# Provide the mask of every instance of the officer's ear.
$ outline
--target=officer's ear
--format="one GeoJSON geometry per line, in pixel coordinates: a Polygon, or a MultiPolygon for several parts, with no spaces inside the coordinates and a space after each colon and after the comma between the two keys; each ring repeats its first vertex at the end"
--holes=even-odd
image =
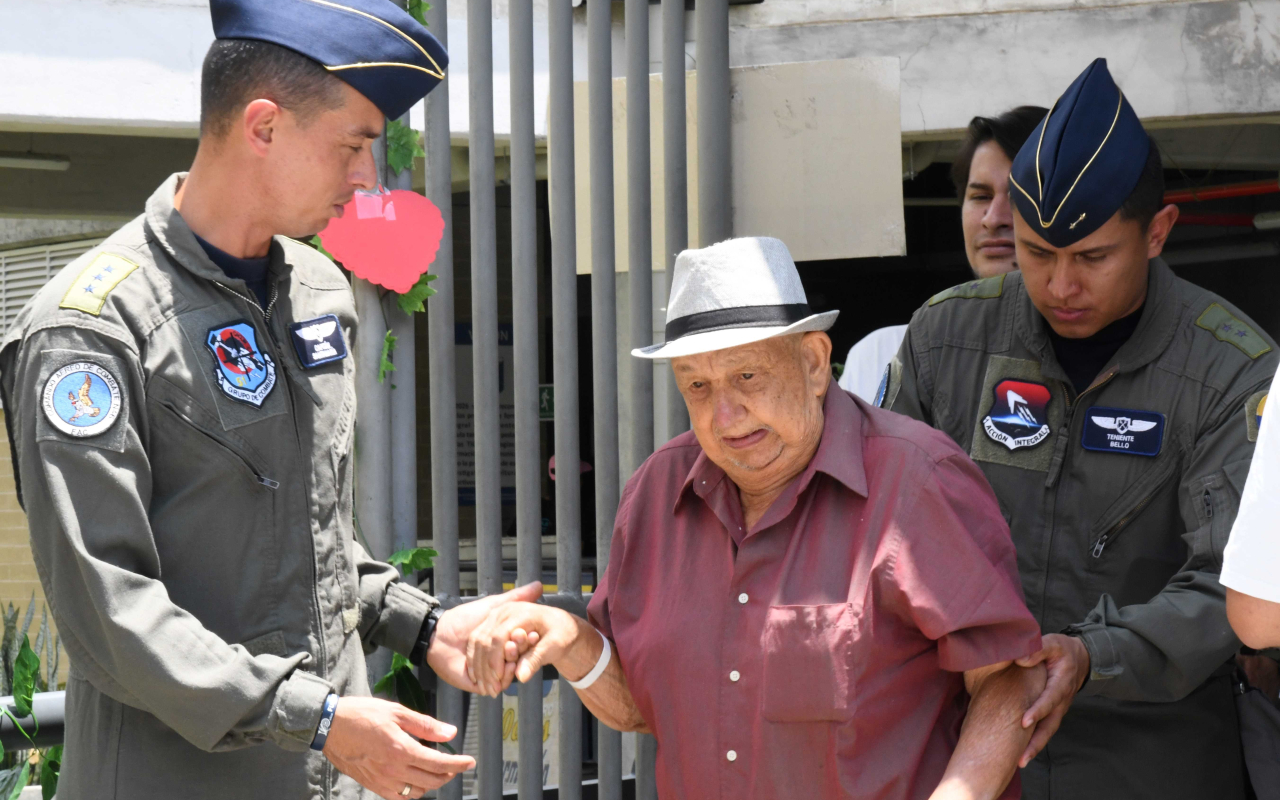
{"type": "Polygon", "coordinates": [[[260,157],[266,156],[273,142],[284,111],[275,101],[259,98],[247,104],[242,115],[242,131],[250,150],[260,157]]]}
{"type": "Polygon", "coordinates": [[[1178,206],[1169,204],[1156,213],[1148,227],[1147,234],[1148,252],[1147,257],[1149,259],[1158,257],[1161,253],[1169,235],[1178,218],[1180,212],[1178,206]]]}

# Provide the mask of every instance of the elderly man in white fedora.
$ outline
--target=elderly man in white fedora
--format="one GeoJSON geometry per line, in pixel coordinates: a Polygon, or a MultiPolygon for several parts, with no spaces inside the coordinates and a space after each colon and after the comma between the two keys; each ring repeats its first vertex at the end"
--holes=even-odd
{"type": "Polygon", "coordinates": [[[589,621],[546,606],[515,602],[491,614],[469,640],[468,671],[491,695],[502,689],[510,660],[520,680],[551,663],[606,725],[656,735],[659,795],[668,798],[1016,798],[1015,772],[1032,736],[1021,718],[1044,687],[1044,671],[1011,663],[1040,649],[1039,627],[1024,605],[1009,531],[984,476],[948,437],[911,419],[873,407],[838,388],[831,378],[829,329],[838,312],[812,313],[787,247],[775,238],[742,238],[679,254],[663,344],[632,351],[639,358],[670,360],[694,428],[656,451],[627,483],[617,516],[609,565],[589,606],[589,621]]]}

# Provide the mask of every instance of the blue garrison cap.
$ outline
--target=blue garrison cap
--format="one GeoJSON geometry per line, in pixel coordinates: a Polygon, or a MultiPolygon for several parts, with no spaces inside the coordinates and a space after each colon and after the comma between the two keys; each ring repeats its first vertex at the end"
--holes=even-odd
{"type": "Polygon", "coordinates": [[[1054,247],[1067,247],[1097,230],[1118,211],[1136,186],[1149,153],[1150,141],[1138,118],[1109,73],[1105,59],[1098,58],[1076,78],[1029,137],[1013,161],[1010,174],[1011,194],[1021,215],[1034,231],[1054,247]]]}
{"type": "Polygon", "coordinates": [[[253,39],[284,46],[314,60],[357,90],[382,110],[388,118],[399,118],[443,80],[449,57],[443,47],[431,33],[391,0],[211,0],[212,23],[217,39],[253,39]]]}

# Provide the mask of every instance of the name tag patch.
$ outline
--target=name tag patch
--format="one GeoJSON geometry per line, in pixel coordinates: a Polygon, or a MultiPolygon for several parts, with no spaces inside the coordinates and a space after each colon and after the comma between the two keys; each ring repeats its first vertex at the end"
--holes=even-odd
{"type": "Polygon", "coordinates": [[[1012,451],[1021,448],[1035,447],[1050,436],[1051,430],[1048,424],[1047,408],[1052,396],[1050,391],[1044,384],[1015,380],[1001,380],[994,386],[992,405],[988,414],[982,421],[983,429],[989,438],[1012,451]]]}
{"type": "Polygon", "coordinates": [[[259,348],[254,327],[245,320],[215,327],[207,333],[206,343],[214,358],[215,364],[215,378],[220,389],[229,398],[258,408],[262,406],[276,383],[276,372],[274,362],[269,355],[259,348]]]}
{"type": "Polygon", "coordinates": [[[306,369],[310,369],[346,358],[347,349],[338,318],[332,313],[321,317],[293,324],[290,328],[292,341],[302,366],[306,369]]]}
{"type": "Polygon", "coordinates": [[[1081,445],[1087,450],[1154,457],[1161,451],[1165,418],[1163,414],[1150,411],[1101,407],[1091,407],[1086,414],[1081,445]]]}

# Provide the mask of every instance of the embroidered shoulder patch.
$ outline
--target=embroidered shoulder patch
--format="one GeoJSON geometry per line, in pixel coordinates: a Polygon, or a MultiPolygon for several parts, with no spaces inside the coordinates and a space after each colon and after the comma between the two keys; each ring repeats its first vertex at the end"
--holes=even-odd
{"type": "Polygon", "coordinates": [[[61,432],[76,439],[96,436],[109,429],[120,415],[122,404],[122,394],[118,381],[107,369],[90,362],[76,362],[65,366],[53,373],[46,382],[43,392],[42,405],[48,421],[61,432]]]}
{"type": "Polygon", "coordinates": [[[1251,395],[1245,403],[1245,415],[1247,438],[1249,442],[1256,442],[1259,434],[1268,397],[1268,390],[1264,390],[1251,395]]]}
{"type": "Polygon", "coordinates": [[[1214,334],[1219,340],[1234,345],[1251,359],[1255,359],[1272,349],[1264,339],[1247,324],[1233,315],[1218,303],[1213,303],[1204,311],[1196,321],[1197,326],[1214,334]]]}
{"type": "Polygon", "coordinates": [[[78,310],[96,316],[100,315],[101,310],[110,292],[121,282],[140,266],[120,256],[109,253],[101,253],[88,265],[72,283],[58,307],[78,310]]]}
{"type": "Polygon", "coordinates": [[[950,299],[989,299],[1001,297],[1005,275],[1001,275],[970,281],[950,288],[935,295],[928,301],[928,305],[932,306],[950,299]]]}

